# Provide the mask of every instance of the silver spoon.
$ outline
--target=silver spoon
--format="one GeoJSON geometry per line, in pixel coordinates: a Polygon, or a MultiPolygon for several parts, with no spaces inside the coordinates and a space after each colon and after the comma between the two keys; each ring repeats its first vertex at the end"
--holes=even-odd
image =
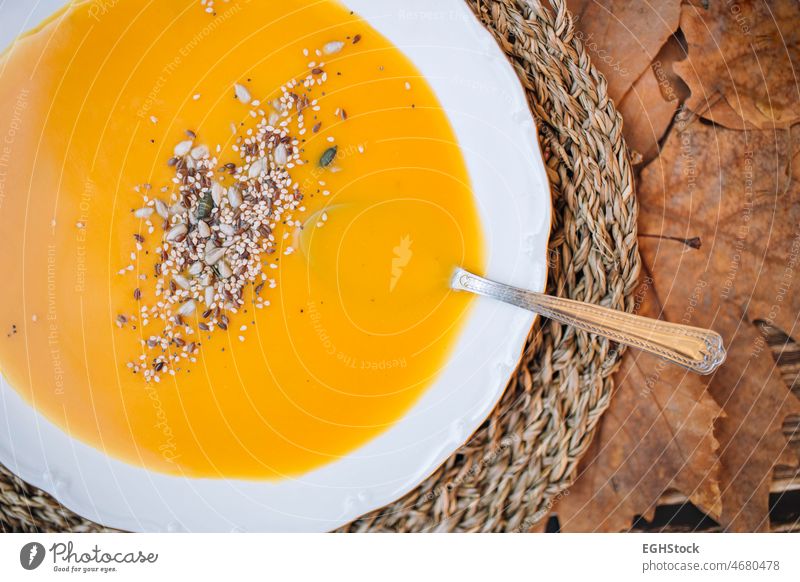
{"type": "Polygon", "coordinates": [[[492,298],[533,312],[553,320],[570,325],[581,330],[606,337],[619,343],[641,349],[700,374],[710,374],[722,364],[726,356],[722,338],[718,333],[710,330],[671,323],[626,313],[587,303],[550,296],[491,281],[459,268],[457,268],[450,284],[454,290],[465,291],[492,298]]]}

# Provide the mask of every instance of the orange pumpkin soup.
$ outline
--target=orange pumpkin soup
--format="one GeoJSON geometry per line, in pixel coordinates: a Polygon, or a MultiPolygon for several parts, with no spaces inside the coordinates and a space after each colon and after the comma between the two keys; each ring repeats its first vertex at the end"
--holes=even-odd
{"type": "Polygon", "coordinates": [[[404,54],[357,16],[334,1],[216,2],[210,11],[198,0],[119,0],[113,3],[75,2],[10,48],[0,60],[0,262],[4,279],[0,309],[0,370],[11,386],[52,421],[73,436],[118,459],[159,472],[188,476],[275,479],[302,474],[352,452],[401,418],[433,382],[452,349],[469,308],[469,297],[449,292],[449,277],[456,264],[480,272],[484,262],[482,234],[464,163],[450,125],[430,86],[404,54]]]}

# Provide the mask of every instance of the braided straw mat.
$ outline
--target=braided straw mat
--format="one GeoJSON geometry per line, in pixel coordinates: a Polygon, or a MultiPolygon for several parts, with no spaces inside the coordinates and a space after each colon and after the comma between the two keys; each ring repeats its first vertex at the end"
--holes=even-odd
{"type": "MultiPolygon", "coordinates": [[[[592,65],[575,32],[564,0],[549,0],[549,5],[533,0],[466,0],[508,55],[526,89],[538,124],[553,196],[554,209],[548,293],[630,311],[640,267],[636,238],[637,209],[628,154],[621,132],[621,118],[607,95],[606,82],[592,65]]],[[[610,402],[613,375],[622,352],[609,342],[546,320],[534,326],[520,365],[496,410],[472,438],[426,481],[403,498],[344,527],[341,531],[526,531],[547,514],[553,502],[574,480],[578,464],[590,444],[596,424],[610,402]]],[[[45,493],[20,481],[0,467],[0,529],[7,531],[103,531],[102,527],[73,514],[45,493]]]]}

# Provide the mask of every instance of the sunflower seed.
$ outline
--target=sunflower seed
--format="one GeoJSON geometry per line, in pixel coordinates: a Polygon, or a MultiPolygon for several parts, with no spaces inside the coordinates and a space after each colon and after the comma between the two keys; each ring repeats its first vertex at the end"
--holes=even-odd
{"type": "Polygon", "coordinates": [[[182,240],[186,235],[188,230],[186,224],[180,223],[172,227],[167,233],[165,237],[168,242],[174,242],[182,240]]]}
{"type": "Polygon", "coordinates": [[[285,145],[282,143],[278,145],[274,152],[274,157],[275,163],[281,166],[285,166],[288,160],[288,153],[285,145]]]}
{"type": "Polygon", "coordinates": [[[218,270],[221,278],[227,279],[233,275],[233,271],[226,261],[221,261],[218,265],[218,270]]]}
{"type": "Polygon", "coordinates": [[[198,233],[201,238],[208,238],[211,234],[211,230],[207,223],[202,220],[199,220],[197,226],[198,233]]]}
{"type": "Polygon", "coordinates": [[[213,182],[211,188],[212,198],[216,206],[219,206],[225,191],[222,185],[217,182],[213,182]]]}
{"type": "Polygon", "coordinates": [[[200,160],[206,158],[210,155],[209,149],[206,145],[202,144],[202,145],[196,147],[191,150],[191,157],[196,160],[200,160]]]}
{"type": "Polygon", "coordinates": [[[164,219],[169,219],[169,210],[165,203],[159,199],[155,199],[155,209],[159,216],[160,216],[164,219]]]}
{"type": "Polygon", "coordinates": [[[344,43],[339,41],[333,41],[326,44],[323,48],[323,52],[328,55],[339,53],[344,47],[344,43]]]}
{"type": "Polygon", "coordinates": [[[205,263],[210,266],[216,265],[223,257],[225,253],[225,248],[213,247],[209,248],[207,247],[205,254],[205,263]]]}
{"type": "Polygon", "coordinates": [[[193,143],[190,139],[186,141],[183,141],[177,144],[174,149],[174,155],[177,157],[182,157],[189,153],[192,148],[193,143]]]}
{"type": "Polygon", "coordinates": [[[179,307],[178,314],[185,317],[193,314],[196,309],[196,305],[194,300],[190,300],[179,307]]]}
{"type": "Polygon", "coordinates": [[[267,160],[264,158],[260,158],[253,162],[250,167],[248,171],[248,175],[251,179],[259,177],[267,168],[267,160]]]}
{"type": "Polygon", "coordinates": [[[188,279],[182,275],[178,274],[173,277],[175,281],[183,290],[189,290],[191,285],[188,279]]]}
{"type": "Polygon", "coordinates": [[[251,95],[247,88],[242,85],[238,83],[234,85],[236,98],[243,103],[246,104],[250,103],[251,99],[251,95]]]}
{"type": "Polygon", "coordinates": [[[235,209],[240,207],[242,203],[242,199],[241,192],[234,185],[228,188],[227,194],[230,205],[235,209]]]}
{"type": "Polygon", "coordinates": [[[209,286],[206,287],[204,293],[205,303],[209,308],[214,303],[215,291],[213,287],[209,286]]]}

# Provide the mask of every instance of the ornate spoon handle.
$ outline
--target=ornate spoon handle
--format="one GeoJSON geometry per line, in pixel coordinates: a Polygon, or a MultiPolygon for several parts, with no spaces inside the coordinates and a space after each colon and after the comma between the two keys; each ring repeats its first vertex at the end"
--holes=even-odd
{"type": "Polygon", "coordinates": [[[726,354],[721,336],[714,331],[656,320],[591,304],[559,298],[525,290],[491,281],[458,268],[452,278],[452,288],[485,296],[532,311],[540,315],[654,354],[674,363],[701,374],[710,374],[725,360],[726,354]]]}

